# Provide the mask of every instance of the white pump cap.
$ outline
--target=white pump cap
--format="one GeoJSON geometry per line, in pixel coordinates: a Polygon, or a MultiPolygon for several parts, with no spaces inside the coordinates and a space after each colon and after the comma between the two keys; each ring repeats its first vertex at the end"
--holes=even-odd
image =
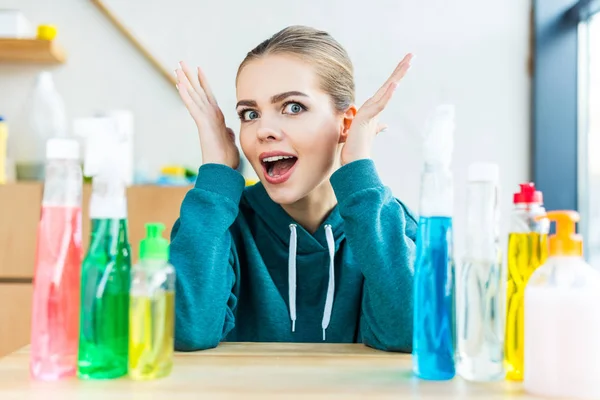
{"type": "Polygon", "coordinates": [[[497,183],[499,180],[499,166],[494,163],[481,162],[477,162],[469,165],[468,170],[468,182],[488,182],[497,183]]]}
{"type": "Polygon", "coordinates": [[[52,138],[47,140],[46,145],[46,159],[53,159],[78,160],[80,157],[80,153],[79,144],[76,140],[63,138],[52,138]]]}

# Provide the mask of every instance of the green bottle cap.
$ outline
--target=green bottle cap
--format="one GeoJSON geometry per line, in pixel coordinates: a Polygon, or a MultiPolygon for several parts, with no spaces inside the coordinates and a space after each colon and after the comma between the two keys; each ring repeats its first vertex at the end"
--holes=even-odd
{"type": "Polygon", "coordinates": [[[169,241],[162,237],[162,233],[165,227],[162,223],[149,223],[145,225],[146,229],[146,238],[140,241],[140,260],[146,260],[150,259],[155,260],[161,260],[168,261],[169,255],[169,241]]]}

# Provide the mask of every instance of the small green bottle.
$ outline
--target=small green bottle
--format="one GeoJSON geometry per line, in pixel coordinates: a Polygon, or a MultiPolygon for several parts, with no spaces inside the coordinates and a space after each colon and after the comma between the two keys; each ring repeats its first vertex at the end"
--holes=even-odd
{"type": "Polygon", "coordinates": [[[127,225],[127,207],[124,182],[118,160],[109,157],[112,143],[102,129],[92,130],[89,134],[104,133],[105,140],[94,140],[97,146],[93,150],[100,161],[96,161],[97,165],[87,159],[84,175],[93,176],[92,191],[90,202],[91,236],[89,248],[81,269],[81,290],[80,323],[77,376],[82,379],[112,379],[126,375],[128,370],[129,298],[131,266],[130,248],[127,225]]]}

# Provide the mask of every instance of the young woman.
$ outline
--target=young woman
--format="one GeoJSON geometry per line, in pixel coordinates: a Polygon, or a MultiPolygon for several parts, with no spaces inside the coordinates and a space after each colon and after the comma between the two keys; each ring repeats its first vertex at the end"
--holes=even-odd
{"type": "Polygon", "coordinates": [[[250,51],[237,72],[237,111],[241,120],[240,141],[243,152],[260,178],[260,183],[244,189],[244,179],[237,170],[239,153],[230,130],[201,70],[193,71],[184,63],[176,71],[179,93],[198,128],[203,160],[195,185],[185,197],[171,236],[171,260],[177,271],[175,345],[178,350],[190,351],[216,347],[220,341],[359,342],[382,350],[411,352],[412,342],[413,310],[413,267],[417,222],[407,209],[380,180],[370,156],[373,138],[385,127],[376,120],[410,66],[411,54],[403,59],[383,86],[357,112],[352,64],[345,50],[326,32],[295,25],[282,30],[250,51]]]}

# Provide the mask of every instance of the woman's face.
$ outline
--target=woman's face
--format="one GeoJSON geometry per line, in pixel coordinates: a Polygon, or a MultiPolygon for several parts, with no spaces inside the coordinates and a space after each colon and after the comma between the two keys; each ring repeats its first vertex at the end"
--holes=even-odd
{"type": "Polygon", "coordinates": [[[342,138],[344,115],[335,110],[330,96],[321,90],[319,78],[311,65],[294,56],[278,54],[266,56],[252,61],[243,67],[237,79],[237,111],[241,118],[240,140],[242,149],[272,199],[279,204],[292,204],[304,198],[317,187],[328,179],[338,163],[340,138],[342,138]]]}

